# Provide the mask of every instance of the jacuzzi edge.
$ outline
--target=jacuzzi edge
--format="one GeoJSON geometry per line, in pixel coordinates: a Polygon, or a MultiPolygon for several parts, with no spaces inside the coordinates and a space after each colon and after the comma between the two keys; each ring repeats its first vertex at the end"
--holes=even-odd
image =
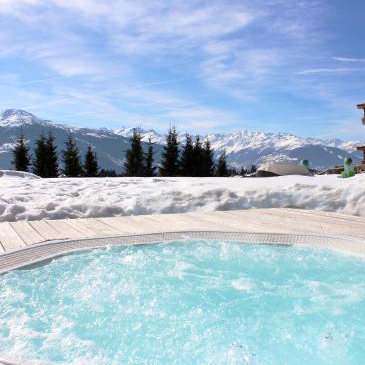
{"type": "Polygon", "coordinates": [[[347,236],[329,235],[273,233],[230,231],[200,231],[185,231],[161,232],[145,234],[120,235],[96,238],[79,239],[71,240],[50,241],[28,246],[0,255],[0,275],[27,266],[49,259],[52,259],[65,254],[86,250],[114,246],[148,244],[180,240],[195,239],[234,241],[247,243],[266,244],[278,244],[328,248],[338,251],[363,257],[365,258],[365,239],[347,236]]]}

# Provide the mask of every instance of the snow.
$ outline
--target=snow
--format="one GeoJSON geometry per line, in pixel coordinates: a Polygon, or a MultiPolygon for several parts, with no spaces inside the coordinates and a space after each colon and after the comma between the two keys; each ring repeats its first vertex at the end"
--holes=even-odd
{"type": "MultiPolygon", "coordinates": [[[[340,154],[353,153],[361,142],[344,142],[339,139],[333,139],[325,140],[317,138],[309,138],[301,137],[288,133],[267,133],[259,131],[254,131],[242,130],[238,132],[210,134],[201,136],[201,141],[209,140],[213,149],[219,153],[224,149],[227,151],[229,165],[238,169],[244,166],[247,168],[253,164],[257,165],[270,162],[291,162],[298,163],[300,158],[291,156],[300,154],[304,154],[303,158],[307,158],[312,155],[311,167],[320,170],[327,168],[337,163],[331,156],[335,153],[340,154]],[[322,159],[314,157],[319,154],[322,155],[322,159]],[[306,149],[303,151],[298,151],[301,147],[306,149]],[[322,148],[324,152],[317,152],[322,148]]],[[[144,130],[139,127],[139,132],[141,133],[142,141],[147,142],[150,137],[152,142],[164,145],[166,144],[166,136],[158,133],[153,130],[144,130]]],[[[122,129],[114,130],[114,133],[124,137],[130,137],[133,132],[133,128],[129,128],[123,127],[122,129]]],[[[180,143],[185,144],[185,133],[180,133],[178,137],[180,143]]]]}
{"type": "Polygon", "coordinates": [[[56,127],[64,129],[71,132],[76,131],[81,128],[77,127],[71,127],[61,124],[57,124],[49,120],[40,119],[34,115],[28,112],[21,110],[13,109],[9,109],[4,111],[0,111],[0,127],[8,127],[12,128],[22,126],[28,126],[39,125],[45,127],[56,127]]]}
{"type": "MultiPolygon", "coordinates": [[[[41,177],[31,173],[21,171],[7,170],[0,170],[0,178],[7,179],[41,179],[41,177]]],[[[1,192],[1,187],[0,190],[1,192]]]]}
{"type": "MultiPolygon", "coordinates": [[[[241,130],[231,133],[219,133],[202,136],[201,141],[208,139],[216,153],[217,157],[224,148],[227,152],[229,165],[238,169],[243,166],[248,168],[253,164],[257,165],[269,162],[291,162],[298,163],[301,158],[310,158],[311,168],[321,170],[338,163],[336,155],[348,157],[347,153],[355,152],[357,144],[365,144],[358,141],[346,142],[339,139],[330,139],[326,140],[315,138],[301,137],[288,133],[267,133],[260,131],[241,130]],[[305,147],[302,151],[295,150],[305,147]]],[[[57,135],[59,131],[74,133],[77,140],[83,143],[90,141],[90,137],[99,139],[98,148],[99,156],[109,150],[110,140],[122,140],[131,136],[134,128],[123,127],[113,131],[105,128],[95,129],[68,126],[41,119],[32,114],[22,110],[10,109],[0,113],[0,151],[3,167],[9,166],[10,155],[9,145],[14,142],[15,136],[19,135],[19,130],[14,130],[14,134],[9,135],[12,128],[19,128],[19,126],[27,126],[27,135],[32,130],[32,126],[39,129],[39,126],[52,129],[57,135]],[[6,137],[1,138],[2,129],[6,133],[6,137]]],[[[165,136],[152,129],[146,130],[139,128],[143,141],[147,143],[150,137],[153,143],[164,145],[166,143],[165,136]]],[[[107,158],[109,166],[104,167],[117,169],[120,163],[115,164],[114,159],[120,159],[120,150],[116,151],[113,147],[112,156],[107,158]]],[[[179,137],[180,143],[185,144],[184,130],[179,137]]],[[[359,162],[360,158],[353,154],[354,163],[359,162]]]]}
{"type": "MultiPolygon", "coordinates": [[[[138,130],[141,134],[142,139],[141,140],[145,142],[148,142],[151,137],[151,143],[165,144],[166,142],[166,136],[158,133],[154,130],[152,129],[148,130],[144,130],[140,128],[138,128],[138,130]]],[[[113,130],[113,133],[123,137],[130,138],[133,134],[134,127],[129,128],[123,127],[120,129],[113,130]]],[[[181,137],[180,140],[182,140],[181,137]]]]}
{"type": "Polygon", "coordinates": [[[278,207],[292,207],[337,212],[365,216],[365,173],[348,179],[340,179],[336,175],[312,176],[286,176],[267,178],[138,178],[81,178],[49,179],[22,179],[16,176],[0,179],[0,221],[7,221],[53,219],[99,217],[165,213],[204,212],[210,211],[278,207]]]}
{"type": "Polygon", "coordinates": [[[13,150],[15,148],[16,144],[17,143],[5,143],[1,145],[0,146],[0,153],[6,153],[13,150]]]}
{"type": "MultiPolygon", "coordinates": [[[[310,145],[319,145],[340,148],[347,152],[351,152],[356,151],[356,146],[363,142],[357,141],[349,141],[345,142],[339,139],[331,139],[327,140],[316,138],[307,138],[301,137],[288,133],[267,133],[259,131],[254,131],[243,130],[231,133],[226,133],[209,134],[202,137],[202,141],[208,139],[211,143],[212,147],[217,150],[226,149],[227,154],[238,152],[247,149],[263,150],[267,149],[280,150],[291,150],[310,145]]],[[[164,145],[166,142],[166,136],[158,133],[152,129],[150,130],[139,129],[143,141],[148,142],[148,139],[151,137],[152,142],[164,145]]],[[[128,138],[132,135],[134,128],[129,128],[123,127],[114,131],[114,133],[128,138]]],[[[185,135],[180,133],[179,140],[181,143],[185,143],[185,135]]]]}
{"type": "Polygon", "coordinates": [[[13,109],[9,109],[2,112],[0,112],[0,126],[7,127],[13,127],[17,126],[26,125],[41,124],[41,122],[37,117],[32,114],[25,111],[13,109]]]}

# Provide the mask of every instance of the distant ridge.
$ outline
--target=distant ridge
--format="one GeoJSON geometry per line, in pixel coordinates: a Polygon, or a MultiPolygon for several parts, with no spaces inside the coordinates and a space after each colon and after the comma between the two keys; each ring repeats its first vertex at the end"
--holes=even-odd
{"type": "MultiPolygon", "coordinates": [[[[27,139],[32,151],[35,142],[39,135],[43,133],[47,134],[51,131],[56,139],[56,144],[58,148],[59,157],[61,157],[61,153],[68,134],[72,132],[82,155],[86,152],[88,144],[91,143],[94,147],[97,153],[100,167],[106,169],[113,169],[120,173],[122,169],[125,152],[129,147],[129,138],[117,135],[112,131],[104,128],[96,129],[68,126],[41,119],[30,113],[20,110],[10,109],[0,113],[0,169],[8,169],[12,167],[11,164],[12,157],[11,152],[17,138],[20,134],[21,130],[27,139]]],[[[162,146],[155,146],[156,158],[160,158],[162,146]]]]}
{"type": "MultiPolygon", "coordinates": [[[[226,134],[209,134],[201,137],[203,140],[208,138],[214,149],[218,151],[226,149],[228,156],[228,162],[232,165],[238,167],[243,165],[247,166],[253,164],[257,165],[267,162],[291,162],[295,163],[304,158],[310,159],[312,167],[321,169],[330,166],[342,164],[345,157],[349,157],[353,158],[355,162],[359,162],[361,158],[360,154],[356,151],[356,146],[363,142],[357,141],[343,141],[339,139],[332,139],[304,138],[288,133],[269,133],[244,130],[226,134]]],[[[152,130],[140,130],[142,135],[142,140],[147,142],[150,137],[153,142],[163,145],[165,142],[165,136],[151,129],[152,130]]],[[[126,128],[125,127],[113,131],[118,135],[128,137],[132,135],[133,128],[126,128]]],[[[184,143],[184,134],[180,134],[180,140],[184,143]]]]}
{"type": "MultiPolygon", "coordinates": [[[[226,149],[228,156],[228,162],[235,167],[255,165],[272,161],[297,163],[301,159],[305,158],[309,159],[313,168],[322,169],[330,166],[342,164],[345,157],[352,157],[355,163],[360,161],[360,156],[355,147],[362,142],[345,142],[339,139],[324,140],[315,138],[304,138],[286,133],[277,134],[244,130],[227,134],[209,134],[201,138],[208,138],[216,152],[226,149]]],[[[121,128],[113,131],[105,128],[96,129],[68,126],[41,119],[32,114],[22,110],[11,109],[0,112],[0,169],[6,169],[11,167],[11,150],[18,135],[21,127],[32,148],[36,139],[43,130],[46,134],[50,129],[55,136],[59,153],[63,147],[63,143],[69,131],[73,133],[82,153],[86,151],[88,143],[92,143],[96,149],[101,167],[115,170],[121,172],[123,164],[124,152],[129,146],[129,141],[133,128],[121,128]]],[[[160,162],[162,146],[165,142],[165,136],[153,130],[141,130],[143,141],[147,142],[150,136],[155,145],[155,162],[160,162]]],[[[183,143],[184,137],[181,133],[180,138],[183,143]]]]}

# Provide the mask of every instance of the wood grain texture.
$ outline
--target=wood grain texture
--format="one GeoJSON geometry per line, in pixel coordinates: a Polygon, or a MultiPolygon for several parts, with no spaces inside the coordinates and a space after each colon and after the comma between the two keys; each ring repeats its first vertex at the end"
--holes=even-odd
{"type": "Polygon", "coordinates": [[[216,231],[235,231],[267,233],[312,234],[349,236],[356,238],[365,238],[365,218],[342,214],[326,212],[285,208],[274,208],[272,209],[259,209],[228,211],[198,212],[179,214],[142,215],[138,216],[55,220],[34,221],[28,222],[0,223],[0,254],[15,249],[49,240],[57,240],[76,239],[136,234],[146,234],[150,233],[197,230],[216,231]]]}
{"type": "Polygon", "coordinates": [[[4,222],[6,223],[1,223],[0,230],[0,241],[3,248],[6,252],[18,249],[26,246],[26,244],[23,240],[14,229],[8,222],[4,222]]]}

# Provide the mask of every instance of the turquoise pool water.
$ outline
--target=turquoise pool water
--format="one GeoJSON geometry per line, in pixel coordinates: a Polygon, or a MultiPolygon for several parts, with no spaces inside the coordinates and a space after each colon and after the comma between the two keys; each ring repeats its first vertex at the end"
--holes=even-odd
{"type": "Polygon", "coordinates": [[[153,245],[120,247],[90,251],[61,257],[45,265],[0,276],[0,354],[22,359],[41,360],[53,363],[88,364],[330,364],[362,364],[365,357],[365,268],[364,261],[355,257],[338,255],[331,251],[290,247],[202,241],[190,241],[153,245]]]}

